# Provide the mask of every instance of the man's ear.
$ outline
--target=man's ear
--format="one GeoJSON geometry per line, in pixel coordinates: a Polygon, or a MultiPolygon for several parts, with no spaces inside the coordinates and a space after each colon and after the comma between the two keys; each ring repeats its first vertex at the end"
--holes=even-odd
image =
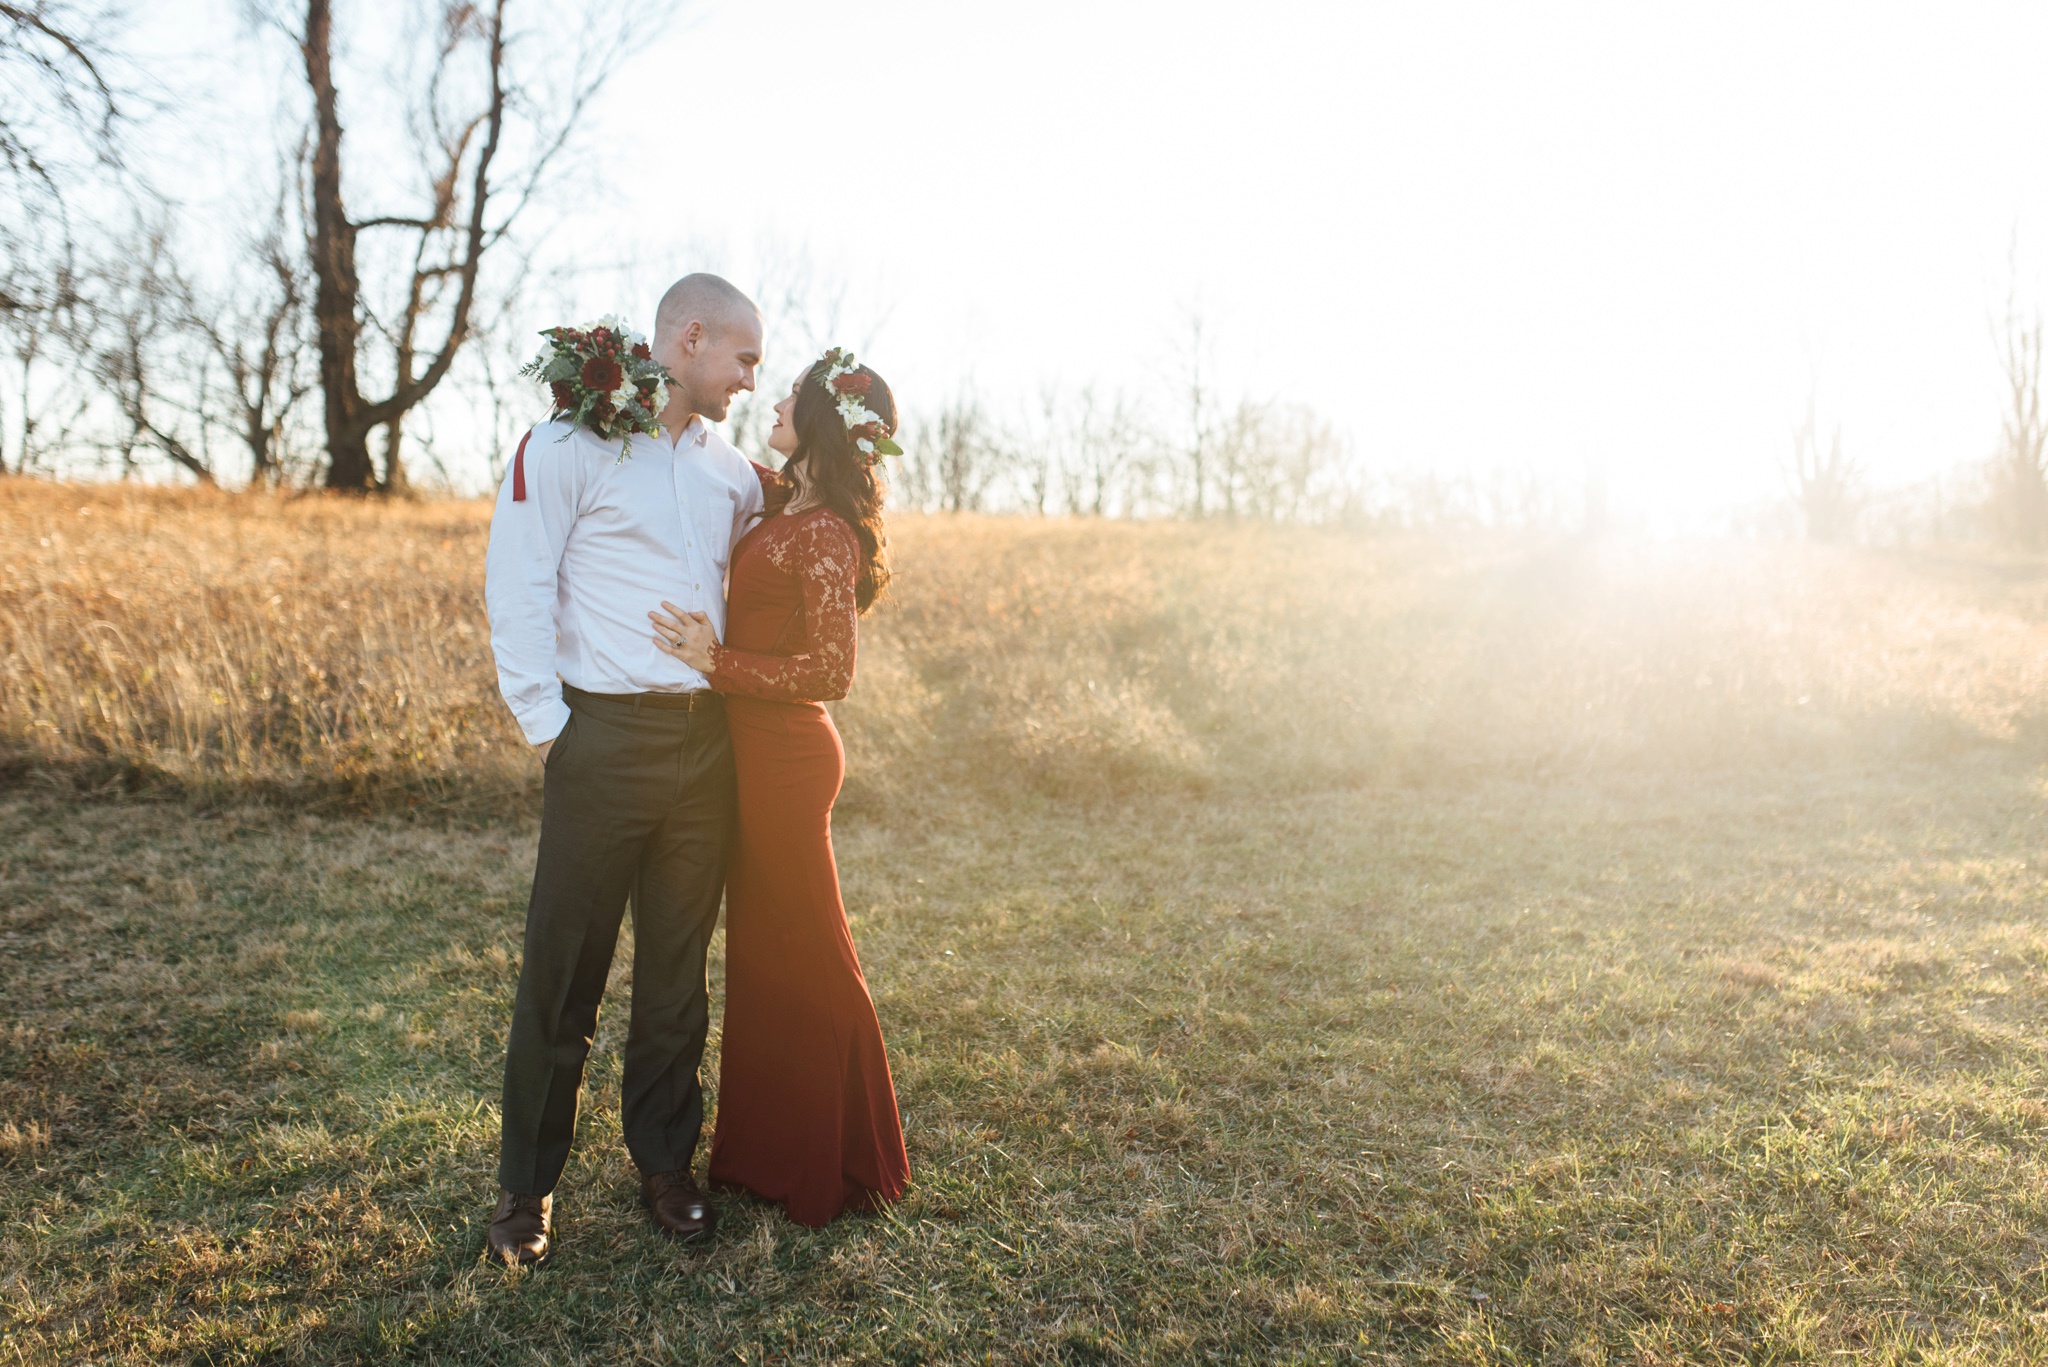
{"type": "Polygon", "coordinates": [[[706,334],[706,329],[701,321],[693,320],[686,325],[681,335],[681,349],[685,355],[695,355],[706,334]]]}

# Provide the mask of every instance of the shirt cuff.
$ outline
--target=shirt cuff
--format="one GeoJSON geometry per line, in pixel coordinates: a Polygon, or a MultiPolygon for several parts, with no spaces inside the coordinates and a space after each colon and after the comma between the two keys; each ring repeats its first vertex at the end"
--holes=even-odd
{"type": "Polygon", "coordinates": [[[558,696],[517,715],[517,719],[528,742],[536,746],[558,737],[565,728],[570,717],[570,710],[567,704],[558,696]]]}

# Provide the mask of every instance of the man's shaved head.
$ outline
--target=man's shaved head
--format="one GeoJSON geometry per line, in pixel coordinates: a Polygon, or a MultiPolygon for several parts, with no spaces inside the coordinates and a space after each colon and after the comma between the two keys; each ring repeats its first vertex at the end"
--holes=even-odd
{"type": "Polygon", "coordinates": [[[748,297],[720,276],[695,272],[675,282],[664,294],[657,311],[652,348],[653,357],[667,369],[673,382],[661,420],[673,435],[692,416],[722,422],[736,393],[754,390],[756,369],[762,361],[763,325],[759,310],[748,297]]]}
{"type": "Polygon", "coordinates": [[[656,315],[655,330],[657,336],[679,333],[693,321],[702,323],[707,332],[721,333],[734,322],[744,319],[758,323],[759,308],[741,291],[723,278],[713,274],[700,272],[686,275],[670,286],[661,299],[656,315]]]}

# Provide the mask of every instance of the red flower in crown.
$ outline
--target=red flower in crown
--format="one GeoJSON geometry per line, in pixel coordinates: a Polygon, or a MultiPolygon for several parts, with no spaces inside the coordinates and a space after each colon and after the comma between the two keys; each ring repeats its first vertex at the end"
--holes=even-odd
{"type": "Polygon", "coordinates": [[[833,388],[840,393],[866,395],[871,389],[871,376],[858,372],[850,372],[837,376],[832,382],[833,388]]]}

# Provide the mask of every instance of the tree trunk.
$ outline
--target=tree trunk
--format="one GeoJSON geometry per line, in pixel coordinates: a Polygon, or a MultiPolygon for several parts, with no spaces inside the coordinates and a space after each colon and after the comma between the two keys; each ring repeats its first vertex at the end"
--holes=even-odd
{"type": "Polygon", "coordinates": [[[277,480],[271,448],[272,431],[265,421],[262,410],[245,410],[246,427],[244,437],[250,452],[252,469],[250,484],[252,488],[262,489],[271,487],[277,480]]]}
{"type": "Polygon", "coordinates": [[[338,431],[330,425],[328,442],[329,468],[325,482],[327,489],[366,494],[376,489],[373,461],[368,448],[367,433],[346,427],[338,431]]]}
{"type": "Polygon", "coordinates": [[[325,484],[332,489],[366,493],[375,487],[374,471],[358,414],[363,405],[357,377],[358,312],[360,287],[355,260],[355,227],[347,216],[342,195],[341,130],[330,56],[332,13],[331,0],[309,0],[302,51],[315,109],[317,131],[311,169],[313,224],[312,256],[317,281],[314,313],[319,349],[325,425],[330,461],[325,484]]]}
{"type": "Polygon", "coordinates": [[[388,494],[406,494],[409,490],[409,484],[403,460],[403,420],[395,420],[385,427],[384,458],[384,468],[381,490],[388,494]]]}

